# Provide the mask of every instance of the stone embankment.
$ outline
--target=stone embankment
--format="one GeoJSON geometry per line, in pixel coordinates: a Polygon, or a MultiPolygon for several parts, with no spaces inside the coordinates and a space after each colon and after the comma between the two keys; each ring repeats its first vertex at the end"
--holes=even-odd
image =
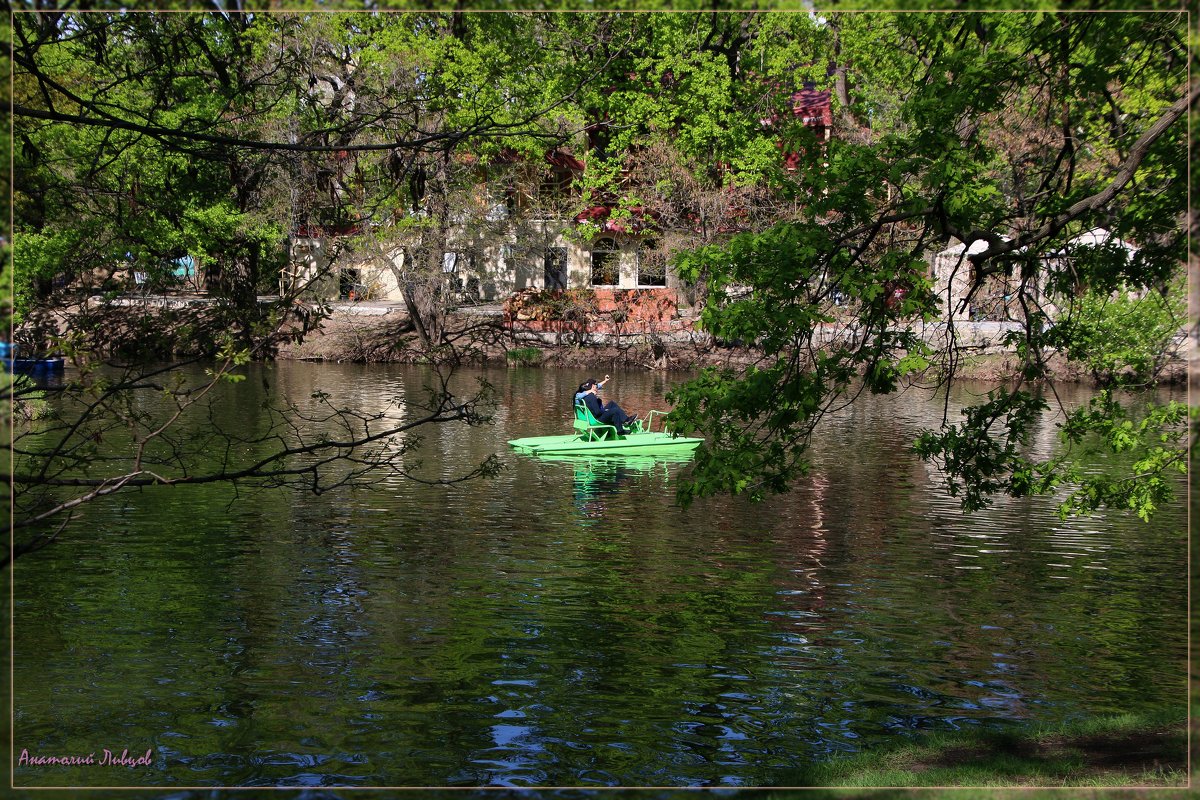
{"type": "MultiPolygon", "coordinates": [[[[524,324],[505,315],[498,304],[458,310],[447,319],[447,328],[458,335],[457,344],[466,346],[472,360],[482,363],[602,368],[609,365],[630,368],[689,370],[705,366],[728,366],[755,363],[763,354],[741,343],[723,343],[691,326],[648,332],[613,331],[605,332],[567,328],[559,330],[528,330],[524,324]]],[[[390,304],[333,304],[329,318],[301,342],[282,347],[277,357],[288,359],[364,362],[405,362],[423,359],[403,305],[390,304]]],[[[945,323],[927,325],[918,330],[923,339],[937,349],[946,345],[951,335],[961,356],[956,374],[961,378],[1000,379],[1014,375],[1019,367],[1017,357],[1004,338],[1019,327],[1016,322],[955,322],[952,332],[945,323]]],[[[1197,353],[1181,336],[1171,360],[1162,377],[1167,381],[1184,381],[1189,373],[1187,352],[1197,353]]],[[[825,326],[820,332],[818,344],[854,339],[859,334],[851,324],[825,326]]],[[[1064,380],[1090,380],[1090,375],[1060,362],[1051,364],[1057,378],[1064,380]]]]}

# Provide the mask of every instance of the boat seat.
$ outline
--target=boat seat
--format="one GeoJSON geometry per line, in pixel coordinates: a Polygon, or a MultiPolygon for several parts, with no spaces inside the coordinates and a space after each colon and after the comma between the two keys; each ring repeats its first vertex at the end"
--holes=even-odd
{"type": "MultiPolygon", "coordinates": [[[[575,413],[574,428],[579,432],[583,433],[586,441],[598,441],[621,438],[615,426],[599,422],[582,401],[578,401],[575,406],[575,413]]],[[[643,420],[639,418],[627,423],[626,427],[628,433],[641,433],[649,429],[643,424],[643,420]]],[[[653,411],[649,414],[661,414],[662,412],[653,411]]]]}
{"type": "Polygon", "coordinates": [[[614,425],[602,423],[598,421],[583,402],[579,401],[575,405],[574,429],[578,432],[585,441],[596,441],[615,440],[619,438],[617,429],[614,425]]]}

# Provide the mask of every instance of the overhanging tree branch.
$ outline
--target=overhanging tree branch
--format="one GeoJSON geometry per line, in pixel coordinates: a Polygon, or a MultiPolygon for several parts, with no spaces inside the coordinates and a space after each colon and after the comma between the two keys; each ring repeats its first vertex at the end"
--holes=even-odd
{"type": "Polygon", "coordinates": [[[563,134],[546,132],[525,128],[528,122],[498,123],[490,120],[462,130],[426,134],[412,139],[374,143],[321,145],[247,139],[173,129],[131,122],[114,117],[97,118],[30,108],[18,105],[0,104],[0,111],[7,111],[16,116],[80,125],[131,131],[163,140],[195,141],[249,150],[296,152],[354,152],[422,149],[434,145],[448,145],[452,147],[469,139],[487,139],[519,136],[554,141],[563,141],[563,134]]]}
{"type": "MultiPolygon", "coordinates": [[[[1190,87],[1188,93],[1173,103],[1155,123],[1135,142],[1114,178],[1100,191],[1078,201],[1034,230],[1019,233],[1006,241],[995,233],[979,230],[963,233],[948,222],[944,223],[946,232],[963,241],[969,250],[971,244],[980,240],[988,242],[988,248],[982,252],[968,255],[968,261],[977,266],[1010,253],[1022,250],[1054,236],[1072,222],[1103,207],[1115,198],[1132,180],[1151,147],[1186,111],[1200,96],[1200,82],[1190,87]]],[[[988,274],[988,270],[979,270],[980,275],[988,274]]]]}

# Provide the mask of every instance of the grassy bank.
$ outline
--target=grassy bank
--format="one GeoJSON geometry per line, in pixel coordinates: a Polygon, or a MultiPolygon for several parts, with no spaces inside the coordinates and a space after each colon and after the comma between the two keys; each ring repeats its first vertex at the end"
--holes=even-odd
{"type": "MultiPolygon", "coordinates": [[[[1058,726],[1035,726],[1018,730],[944,733],[932,733],[884,750],[875,750],[828,761],[787,778],[788,785],[839,787],[1182,787],[1187,785],[1187,726],[1180,713],[1118,715],[1058,726]]],[[[969,796],[975,798],[986,796],[973,789],[969,796]]]]}

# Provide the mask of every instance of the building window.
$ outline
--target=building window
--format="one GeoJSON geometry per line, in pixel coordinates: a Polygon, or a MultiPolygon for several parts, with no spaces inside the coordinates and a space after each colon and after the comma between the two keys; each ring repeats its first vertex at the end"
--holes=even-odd
{"type": "Polygon", "coordinates": [[[666,259],[656,240],[648,240],[640,244],[637,255],[637,286],[658,287],[663,287],[667,286],[666,275],[666,259]]]}
{"type": "Polygon", "coordinates": [[[567,249],[563,247],[546,247],[543,255],[544,277],[544,288],[550,290],[565,290],[567,286],[567,249]]]}
{"type": "Polygon", "coordinates": [[[467,254],[455,251],[444,251],[442,255],[441,268],[443,276],[443,287],[437,291],[445,291],[451,299],[456,299],[464,289],[464,282],[468,276],[463,274],[463,270],[469,266],[467,254]]]}
{"type": "Polygon", "coordinates": [[[614,239],[607,237],[597,240],[592,249],[591,286],[615,286],[619,284],[619,258],[620,252],[614,239]]]}

